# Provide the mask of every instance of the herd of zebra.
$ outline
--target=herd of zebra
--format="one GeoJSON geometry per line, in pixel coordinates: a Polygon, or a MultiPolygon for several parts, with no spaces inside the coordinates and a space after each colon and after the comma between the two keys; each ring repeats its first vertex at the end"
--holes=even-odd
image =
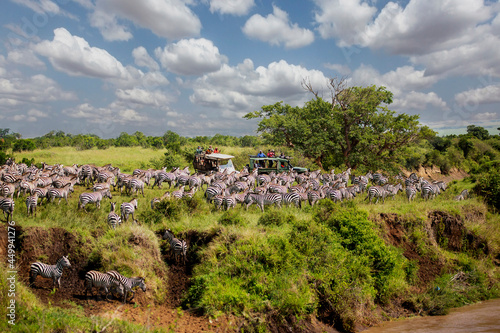
{"type": "MultiPolygon", "coordinates": [[[[107,222],[112,229],[127,221],[130,215],[136,223],[134,214],[138,207],[138,198],[139,192],[144,198],[144,190],[146,186],[162,188],[163,183],[168,183],[169,189],[160,197],[152,198],[150,205],[154,210],[161,201],[192,197],[199,190],[203,191],[206,201],[214,204],[217,210],[234,208],[239,203],[247,209],[254,204],[263,212],[266,205],[275,205],[279,207],[286,205],[294,205],[300,208],[306,200],[312,207],[320,200],[330,200],[338,202],[351,199],[366,192],[366,200],[370,203],[396,196],[399,191],[404,191],[409,201],[413,201],[419,191],[424,200],[432,199],[447,189],[444,181],[430,181],[418,176],[414,173],[408,177],[398,176],[394,177],[394,183],[389,183],[389,179],[381,173],[369,173],[358,176],[351,174],[351,169],[338,173],[333,172],[322,173],[318,170],[297,175],[293,170],[285,173],[258,174],[258,169],[250,170],[246,168],[239,172],[219,172],[207,174],[190,174],[189,167],[183,169],[175,168],[171,171],[151,169],[136,169],[131,174],[121,173],[119,168],[109,164],[101,167],[89,164],[68,166],[42,164],[41,168],[11,162],[0,167],[0,207],[9,222],[12,218],[15,206],[14,196],[26,196],[27,215],[36,217],[37,206],[44,201],[51,202],[59,198],[58,204],[64,199],[68,204],[68,198],[74,191],[74,185],[81,184],[91,191],[80,193],[78,201],[78,210],[86,210],[86,205],[94,203],[99,210],[101,202],[104,198],[113,199],[112,191],[136,196],[120,205],[120,215],[116,211],[116,202],[110,201],[110,211],[107,217],[107,222]]],[[[85,296],[94,287],[103,288],[106,299],[109,292],[116,293],[125,300],[135,287],[139,287],[146,292],[145,278],[127,278],[114,271],[103,273],[90,270],[85,277],[85,296]]],[[[30,283],[33,283],[38,275],[53,279],[55,286],[59,286],[63,268],[71,266],[67,257],[61,257],[54,266],[36,262],[31,265],[30,283]]],[[[162,237],[169,243],[176,262],[186,263],[188,245],[186,241],[176,238],[169,228],[162,237]]],[[[463,200],[468,198],[468,191],[464,190],[454,200],[463,200]]]]}
{"type": "MultiPolygon", "coordinates": [[[[92,270],[86,273],[84,285],[85,289],[85,295],[87,298],[89,292],[93,296],[93,287],[95,287],[103,289],[105,293],[105,299],[108,300],[108,293],[116,294],[123,298],[123,303],[127,302],[127,297],[130,292],[132,295],[131,301],[135,296],[135,288],[139,287],[146,293],[146,286],[145,279],[141,277],[136,277],[128,278],[115,271],[111,271],[104,273],[92,270]]],[[[68,256],[63,256],[57,260],[56,265],[50,265],[39,262],[31,263],[29,281],[31,286],[33,285],[37,277],[37,276],[52,279],[54,288],[60,288],[60,282],[64,268],[71,267],[68,256]]]]}
{"type": "MultiPolygon", "coordinates": [[[[386,197],[393,197],[400,191],[405,191],[409,201],[413,200],[419,191],[424,200],[433,198],[447,189],[444,181],[430,181],[413,173],[409,177],[395,176],[393,184],[389,183],[388,178],[380,173],[369,173],[359,176],[351,175],[351,168],[337,174],[333,171],[323,174],[319,170],[298,175],[293,170],[285,173],[258,174],[258,169],[229,173],[221,172],[206,174],[190,174],[188,166],[183,169],[175,168],[169,172],[164,168],[160,170],[154,169],[135,169],[132,174],[121,173],[119,168],[110,164],[100,167],[91,164],[67,166],[42,164],[42,168],[22,164],[10,163],[0,167],[0,206],[9,221],[12,217],[15,204],[13,199],[14,195],[26,195],[27,214],[36,216],[37,207],[45,200],[51,202],[56,199],[68,201],[68,196],[73,192],[75,184],[81,184],[92,190],[79,194],[78,209],[85,209],[87,204],[95,204],[98,209],[103,198],[112,199],[112,190],[128,195],[141,194],[144,198],[144,188],[148,186],[161,188],[163,183],[167,183],[173,190],[151,200],[151,208],[155,209],[156,205],[163,200],[191,197],[206,185],[204,196],[209,203],[213,203],[217,209],[226,208],[234,208],[240,202],[246,209],[254,203],[264,212],[264,205],[294,205],[299,208],[305,200],[312,206],[320,199],[330,199],[336,202],[351,199],[367,191],[366,201],[377,203],[380,199],[384,202],[386,197]]],[[[117,202],[111,202],[111,209],[108,218],[109,225],[114,228],[127,220],[130,215],[135,222],[134,214],[138,207],[137,197],[120,205],[120,215],[115,211],[117,202]]],[[[468,193],[465,189],[455,200],[468,199],[468,193]]]]}
{"type": "MultiPolygon", "coordinates": [[[[335,202],[351,199],[367,191],[365,201],[377,203],[381,199],[383,203],[386,197],[393,197],[400,191],[405,191],[408,200],[412,201],[419,191],[424,200],[432,199],[442,192],[446,190],[446,183],[442,181],[429,181],[412,173],[409,177],[395,176],[393,184],[389,183],[389,179],[380,173],[369,173],[359,176],[351,175],[351,168],[337,174],[333,171],[329,173],[322,173],[318,170],[304,174],[298,174],[291,171],[279,174],[272,173],[259,175],[257,168],[252,171],[245,169],[241,173],[228,174],[220,173],[199,176],[194,175],[189,178],[190,185],[194,178],[198,178],[197,184],[207,184],[204,196],[209,203],[213,203],[218,210],[222,208],[228,209],[233,208],[239,203],[247,208],[255,203],[263,213],[265,205],[274,205],[278,207],[293,205],[300,208],[303,202],[307,202],[312,206],[321,199],[329,199],[335,202]]],[[[468,198],[468,191],[464,190],[454,200],[463,200],[468,198]]],[[[153,199],[159,201],[168,197],[168,192],[164,197],[153,199]]]]}

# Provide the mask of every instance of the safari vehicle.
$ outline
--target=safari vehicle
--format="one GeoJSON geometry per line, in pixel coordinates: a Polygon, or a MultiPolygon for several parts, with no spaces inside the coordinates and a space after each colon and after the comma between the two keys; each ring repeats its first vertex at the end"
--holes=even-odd
{"type": "Polygon", "coordinates": [[[222,172],[226,170],[229,173],[236,171],[232,159],[235,156],[224,154],[219,153],[215,153],[207,154],[203,153],[201,154],[195,154],[193,164],[195,171],[201,173],[208,173],[212,171],[215,172],[219,171],[222,172]]]}
{"type": "Polygon", "coordinates": [[[293,167],[290,162],[289,158],[271,157],[258,157],[255,155],[250,155],[250,160],[249,167],[253,168],[258,165],[258,174],[268,174],[272,172],[280,173],[281,172],[286,172],[290,170],[294,170],[298,173],[303,173],[309,171],[307,168],[299,167],[293,167]]]}

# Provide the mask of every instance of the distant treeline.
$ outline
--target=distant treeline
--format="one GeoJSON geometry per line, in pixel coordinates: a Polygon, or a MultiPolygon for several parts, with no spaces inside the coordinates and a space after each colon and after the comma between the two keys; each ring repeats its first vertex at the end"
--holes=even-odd
{"type": "Polygon", "coordinates": [[[158,149],[166,148],[176,151],[182,146],[201,145],[205,146],[212,145],[239,147],[256,147],[264,143],[260,137],[247,135],[240,137],[218,134],[210,136],[183,137],[172,131],[165,132],[163,136],[147,136],[141,132],[137,131],[131,135],[123,131],[117,138],[103,139],[94,134],[79,134],[75,135],[61,131],[52,131],[42,136],[29,139],[23,139],[19,133],[12,133],[8,129],[0,129],[0,150],[5,151],[12,149],[13,152],[30,151],[37,149],[44,149],[52,147],[65,147],[70,146],[82,150],[96,148],[101,149],[105,149],[113,146],[118,147],[140,147],[158,149]]]}

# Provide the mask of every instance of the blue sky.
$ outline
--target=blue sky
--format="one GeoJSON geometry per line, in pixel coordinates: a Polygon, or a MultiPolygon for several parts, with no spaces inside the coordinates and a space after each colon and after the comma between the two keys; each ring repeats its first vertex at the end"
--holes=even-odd
{"type": "Polygon", "coordinates": [[[420,115],[420,121],[442,134],[463,133],[468,124],[483,126],[495,134],[500,124],[500,7],[498,1],[462,0],[413,0],[396,2],[351,0],[141,0],[2,0],[0,19],[0,128],[9,128],[27,138],[39,136],[55,129],[74,134],[92,133],[104,138],[116,137],[122,132],[140,131],[147,135],[161,135],[169,129],[184,136],[226,134],[239,136],[256,134],[257,122],[241,118],[247,113],[278,102],[301,106],[314,97],[302,88],[301,81],[307,80],[328,99],[328,79],[335,77],[346,77],[349,84],[357,86],[383,85],[394,93],[394,103],[388,107],[397,112],[420,115]]]}

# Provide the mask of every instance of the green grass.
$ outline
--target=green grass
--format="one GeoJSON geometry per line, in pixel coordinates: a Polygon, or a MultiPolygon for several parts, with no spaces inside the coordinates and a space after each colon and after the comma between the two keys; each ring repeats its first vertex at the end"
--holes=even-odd
{"type": "MultiPolygon", "coordinates": [[[[290,207],[279,209],[268,207],[263,215],[255,205],[247,210],[240,206],[230,212],[217,211],[204,200],[202,190],[192,199],[168,202],[159,206],[162,211],[170,211],[168,216],[150,209],[150,200],[168,191],[168,184],[162,189],[145,189],[145,197],[139,194],[137,218],[141,226],[132,225],[132,219],[119,230],[111,230],[107,224],[109,198],[102,201],[100,210],[91,205],[84,211],[77,211],[78,196],[87,189],[77,185],[68,203],[49,203],[39,207],[37,218],[28,217],[23,198],[16,199],[15,222],[23,227],[63,228],[87,241],[91,250],[90,258],[104,270],[115,269],[126,275],[142,275],[148,283],[147,297],[153,302],[162,303],[166,298],[166,272],[169,266],[161,260],[160,251],[163,242],[155,234],[168,227],[177,235],[184,236],[190,230],[218,235],[209,244],[192,247],[191,257],[200,260],[193,269],[192,283],[184,298],[184,306],[198,308],[210,316],[231,313],[253,320],[257,318],[264,320],[266,313],[272,312],[285,318],[318,315],[324,311],[336,314],[334,326],[351,332],[358,323],[368,325],[377,320],[375,308],[388,304],[395,298],[407,299],[425,313],[436,313],[447,308],[499,295],[498,290],[500,275],[490,256],[478,258],[468,253],[455,253],[442,248],[430,240],[427,223],[429,212],[438,210],[461,216],[467,229],[486,239],[493,254],[500,252],[500,216],[489,212],[481,199],[476,197],[456,203],[452,198],[463,189],[472,187],[473,183],[463,180],[452,184],[447,191],[433,200],[425,201],[418,196],[411,204],[404,194],[377,204],[367,204],[364,194],[347,203],[323,202],[313,209],[306,204],[300,209],[290,207]],[[462,271],[468,276],[467,285],[448,286],[436,302],[433,287],[444,284],[449,275],[440,276],[426,292],[411,296],[416,284],[418,265],[402,256],[402,250],[384,243],[383,223],[379,218],[381,213],[394,213],[401,217],[407,231],[404,237],[416,246],[418,254],[445,262],[447,275],[462,271]]],[[[36,162],[72,164],[92,163],[99,165],[110,163],[126,172],[147,167],[150,160],[163,157],[163,151],[138,148],[110,148],[106,150],[77,151],[70,148],[55,148],[16,155],[16,159],[35,157],[36,162]]],[[[56,318],[65,312],[76,329],[92,327],[99,319],[82,318],[78,309],[69,312],[40,306],[38,311],[27,306],[25,322],[31,326],[36,317],[56,318]]],[[[249,149],[226,149],[222,151],[237,156],[243,161],[246,155],[255,153],[249,149]]],[[[113,191],[113,200],[119,205],[133,197],[113,191]]],[[[34,296],[27,291],[22,297],[27,305],[34,296]]],[[[116,323],[125,331],[136,329],[116,323]]]]}

